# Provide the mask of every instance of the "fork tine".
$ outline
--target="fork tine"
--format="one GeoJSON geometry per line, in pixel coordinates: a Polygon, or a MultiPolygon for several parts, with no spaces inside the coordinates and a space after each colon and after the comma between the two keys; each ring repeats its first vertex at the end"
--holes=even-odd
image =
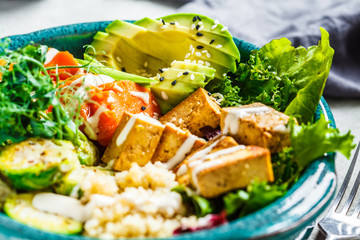
{"type": "MultiPolygon", "coordinates": [[[[360,171],[359,171],[355,181],[352,188],[349,196],[341,212],[342,213],[347,213],[349,211],[354,199],[356,194],[359,187],[360,181],[360,171]]],[[[350,215],[350,216],[355,213],[355,211],[350,215]]]]}
{"type": "Polygon", "coordinates": [[[345,178],[336,197],[332,206],[330,210],[332,212],[338,209],[339,204],[343,197],[348,184],[349,184],[350,179],[353,172],[357,157],[358,157],[358,155],[360,147],[360,142],[359,140],[354,156],[346,174],[345,178]]]}

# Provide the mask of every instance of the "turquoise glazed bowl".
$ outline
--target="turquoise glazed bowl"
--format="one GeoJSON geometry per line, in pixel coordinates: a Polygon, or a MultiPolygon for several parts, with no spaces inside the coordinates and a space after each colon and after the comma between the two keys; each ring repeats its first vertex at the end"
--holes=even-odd
{"type": "MultiPolygon", "coordinates": [[[[174,239],[282,239],[295,239],[303,229],[313,224],[315,220],[323,211],[332,200],[336,187],[336,178],[334,166],[334,160],[335,154],[329,154],[312,163],[305,171],[297,183],[292,186],[286,195],[264,208],[243,218],[231,222],[213,229],[180,235],[172,237],[174,239]]],[[[22,35],[10,36],[11,42],[10,47],[14,49],[24,46],[32,42],[44,44],[62,50],[67,50],[76,56],[81,58],[84,51],[83,46],[91,43],[92,38],[97,31],[102,30],[111,22],[105,21],[97,22],[83,23],[52,28],[22,35]]],[[[32,239],[65,240],[73,239],[80,240],[90,239],[92,238],[72,235],[63,235],[55,234],[38,230],[17,222],[0,212],[0,239],[32,239]]],[[[248,58],[250,51],[258,47],[239,39],[234,39],[240,51],[243,62],[248,58]]],[[[322,97],[315,115],[315,119],[319,118],[320,113],[324,113],[325,117],[332,122],[332,127],[335,127],[334,119],[326,102],[322,97]]]]}

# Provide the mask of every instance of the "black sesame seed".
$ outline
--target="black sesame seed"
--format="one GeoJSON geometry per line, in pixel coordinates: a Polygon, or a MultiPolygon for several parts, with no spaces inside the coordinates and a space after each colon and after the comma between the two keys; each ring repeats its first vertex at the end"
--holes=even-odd
{"type": "Polygon", "coordinates": [[[196,25],[196,30],[199,30],[200,26],[201,25],[196,25]]]}
{"type": "Polygon", "coordinates": [[[170,25],[175,25],[175,22],[170,22],[170,25]]]}
{"type": "Polygon", "coordinates": [[[188,75],[189,73],[190,72],[187,71],[183,72],[183,75],[188,75]]]}
{"type": "Polygon", "coordinates": [[[171,84],[174,86],[177,82],[175,79],[171,84]]]}
{"type": "Polygon", "coordinates": [[[165,22],[162,18],[161,20],[163,24],[164,26],[165,24],[165,22]]]}
{"type": "Polygon", "coordinates": [[[198,44],[197,49],[203,49],[205,47],[200,45],[199,45],[198,44]]]}
{"type": "Polygon", "coordinates": [[[197,20],[198,16],[194,16],[193,18],[193,22],[195,22],[197,20]]]}
{"type": "Polygon", "coordinates": [[[215,40],[216,39],[212,39],[209,44],[212,44],[215,40]]]}
{"type": "Polygon", "coordinates": [[[159,72],[161,73],[165,72],[160,68],[159,67],[159,72]]]}
{"type": "Polygon", "coordinates": [[[121,71],[126,72],[126,71],[125,67],[122,67],[121,71]]]}
{"type": "Polygon", "coordinates": [[[211,96],[211,94],[212,93],[208,92],[208,96],[211,96]]]}
{"type": "Polygon", "coordinates": [[[160,79],[160,81],[164,81],[164,77],[160,77],[159,81],[160,79]]]}
{"type": "Polygon", "coordinates": [[[143,105],[141,108],[142,111],[145,111],[146,109],[145,105],[144,107],[143,105]]]}
{"type": "Polygon", "coordinates": [[[198,15],[197,18],[200,22],[201,20],[201,19],[198,15]]]}
{"type": "Polygon", "coordinates": [[[203,36],[203,34],[199,32],[197,32],[196,35],[199,36],[203,36]]]}

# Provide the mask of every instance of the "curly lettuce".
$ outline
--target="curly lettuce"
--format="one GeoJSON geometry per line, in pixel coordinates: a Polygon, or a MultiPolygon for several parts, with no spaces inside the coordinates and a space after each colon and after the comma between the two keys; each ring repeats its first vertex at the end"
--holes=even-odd
{"type": "Polygon", "coordinates": [[[221,83],[216,90],[224,95],[225,100],[223,101],[222,106],[234,106],[256,102],[261,102],[278,110],[283,112],[288,115],[296,117],[299,123],[313,122],[313,117],[322,94],[331,65],[334,52],[329,43],[329,35],[324,28],[320,28],[321,34],[321,39],[318,45],[312,46],[307,49],[301,46],[296,48],[291,45],[291,41],[285,38],[277,39],[273,40],[259,49],[251,52],[249,59],[246,63],[240,63],[237,71],[233,74],[229,74],[228,79],[221,83]]]}

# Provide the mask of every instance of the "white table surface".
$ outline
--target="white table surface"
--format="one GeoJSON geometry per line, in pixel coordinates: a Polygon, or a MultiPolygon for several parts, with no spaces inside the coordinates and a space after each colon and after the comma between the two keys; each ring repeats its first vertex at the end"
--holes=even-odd
{"type": "MultiPolygon", "coordinates": [[[[132,0],[25,0],[21,1],[17,0],[0,0],[0,38],[6,36],[25,33],[51,27],[75,23],[120,19],[139,19],[145,16],[152,18],[158,17],[169,14],[175,13],[180,4],[170,0],[156,1],[132,0]]],[[[338,128],[343,132],[350,130],[355,137],[355,142],[360,141],[360,100],[326,99],[332,111],[338,128]]],[[[338,153],[336,160],[336,169],[340,184],[343,179],[350,162],[338,153]]],[[[316,228],[309,239],[321,239],[317,232],[316,228]]]]}

